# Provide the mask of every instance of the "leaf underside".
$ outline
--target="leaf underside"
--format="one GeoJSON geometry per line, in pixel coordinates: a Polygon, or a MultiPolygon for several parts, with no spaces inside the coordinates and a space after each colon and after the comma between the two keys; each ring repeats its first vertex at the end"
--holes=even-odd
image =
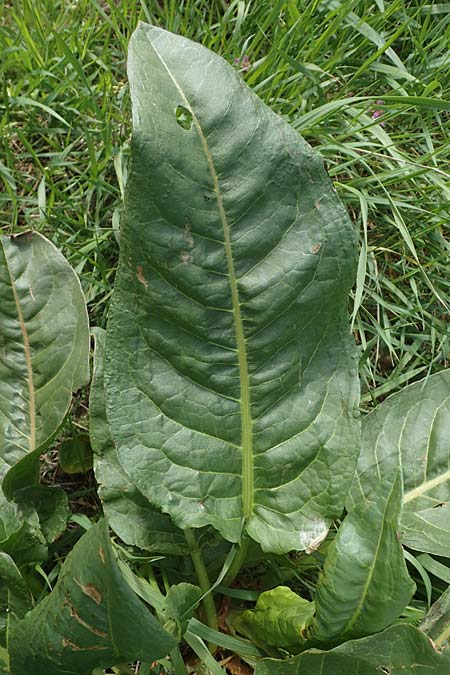
{"type": "Polygon", "coordinates": [[[121,257],[108,327],[105,367],[107,413],[120,465],[143,496],[172,517],[179,528],[214,525],[228,541],[240,541],[242,528],[266,550],[277,552],[317,546],[326,534],[330,522],[341,513],[358,449],[358,385],[354,346],[348,330],[347,296],[355,274],[355,239],[350,222],[333,189],[320,158],[282,119],[269,110],[243,83],[234,69],[202,46],[142,23],[131,40],[128,66],[133,104],[132,160],[121,239],[121,257]],[[176,118],[179,105],[193,117],[190,126],[176,118]]]}

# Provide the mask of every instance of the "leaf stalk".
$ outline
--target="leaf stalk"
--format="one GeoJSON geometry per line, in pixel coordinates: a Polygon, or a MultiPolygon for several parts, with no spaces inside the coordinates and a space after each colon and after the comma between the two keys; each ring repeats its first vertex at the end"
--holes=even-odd
{"type": "Polygon", "coordinates": [[[197,577],[199,585],[204,595],[202,602],[205,614],[205,619],[208,626],[217,631],[218,626],[216,610],[214,600],[210,591],[211,586],[207,570],[196,538],[192,530],[188,528],[183,531],[190,550],[191,557],[197,577]]]}

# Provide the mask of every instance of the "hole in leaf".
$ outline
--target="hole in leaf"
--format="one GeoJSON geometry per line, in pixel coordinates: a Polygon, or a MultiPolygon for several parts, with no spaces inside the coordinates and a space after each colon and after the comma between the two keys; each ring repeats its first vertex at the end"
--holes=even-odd
{"type": "Polygon", "coordinates": [[[190,130],[192,127],[193,118],[192,114],[185,106],[179,105],[176,109],[175,113],[177,122],[179,126],[186,130],[190,130]]]}

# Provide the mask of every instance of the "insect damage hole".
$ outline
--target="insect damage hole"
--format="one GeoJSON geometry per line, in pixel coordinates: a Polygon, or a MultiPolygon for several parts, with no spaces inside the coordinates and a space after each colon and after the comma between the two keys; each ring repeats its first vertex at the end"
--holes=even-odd
{"type": "Polygon", "coordinates": [[[176,120],[179,126],[186,130],[191,130],[193,121],[193,116],[190,110],[188,110],[185,106],[179,105],[178,106],[175,111],[176,120]]]}

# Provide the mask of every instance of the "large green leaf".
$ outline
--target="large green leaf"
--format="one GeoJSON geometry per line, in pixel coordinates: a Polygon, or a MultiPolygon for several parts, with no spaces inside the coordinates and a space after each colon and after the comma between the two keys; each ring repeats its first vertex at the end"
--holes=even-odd
{"type": "Polygon", "coordinates": [[[357,364],[348,326],[347,297],[355,275],[355,233],[326,173],[320,156],[247,88],[233,68],[204,47],[154,27],[140,24],[130,43],[128,68],[133,104],[132,164],[127,186],[119,268],[108,327],[105,374],[108,417],[121,466],[146,498],[169,514],[180,528],[214,525],[228,541],[239,542],[243,529],[266,550],[277,552],[314,547],[324,538],[330,523],[342,510],[359,445],[357,364]]]}
{"type": "Polygon", "coordinates": [[[319,579],[315,595],[316,611],[312,633],[319,642],[331,643],[337,639],[361,637],[381,631],[398,618],[414,593],[415,585],[409,576],[398,535],[401,504],[401,479],[397,471],[397,477],[392,484],[378,482],[373,500],[367,502],[363,500],[345,519],[329,548],[322,573],[319,579]]]}
{"type": "Polygon", "coordinates": [[[450,557],[450,369],[410,385],[387,399],[373,412],[364,419],[362,446],[356,477],[351,493],[350,503],[354,504],[363,499],[372,497],[380,481],[391,482],[397,471],[401,472],[403,483],[403,509],[401,521],[401,539],[404,544],[417,550],[450,557]]]}
{"type": "Polygon", "coordinates": [[[35,468],[38,456],[63,422],[71,401],[72,392],[88,381],[89,333],[86,307],[79,280],[60,252],[39,233],[26,233],[19,236],[0,236],[0,457],[3,461],[0,471],[0,478],[15,464],[16,481],[10,476],[5,491],[11,494],[14,490],[13,482],[23,482],[23,476],[35,468]]]}
{"type": "Polygon", "coordinates": [[[172,524],[170,517],[154,508],[139,491],[125,472],[118,461],[116,449],[112,440],[106,415],[104,388],[104,352],[105,330],[98,328],[92,330],[95,339],[94,362],[90,396],[90,436],[92,448],[94,452],[94,472],[99,485],[98,492],[111,527],[126,543],[148,551],[164,554],[188,554],[189,549],[182,531],[172,524]]]}
{"type": "Polygon", "coordinates": [[[258,664],[254,675],[422,675],[447,675],[450,671],[450,650],[438,651],[425,635],[411,625],[395,625],[381,633],[358,640],[351,640],[329,651],[311,650],[291,659],[284,661],[265,659],[258,664]]]}
{"type": "Polygon", "coordinates": [[[97,666],[105,668],[122,661],[135,660],[151,661],[164,656],[176,645],[176,641],[161,625],[134,593],[123,579],[114,557],[105,523],[101,522],[85,533],[66,559],[54,590],[18,623],[12,629],[9,644],[11,671],[15,675],[88,675],[97,666]]]}

